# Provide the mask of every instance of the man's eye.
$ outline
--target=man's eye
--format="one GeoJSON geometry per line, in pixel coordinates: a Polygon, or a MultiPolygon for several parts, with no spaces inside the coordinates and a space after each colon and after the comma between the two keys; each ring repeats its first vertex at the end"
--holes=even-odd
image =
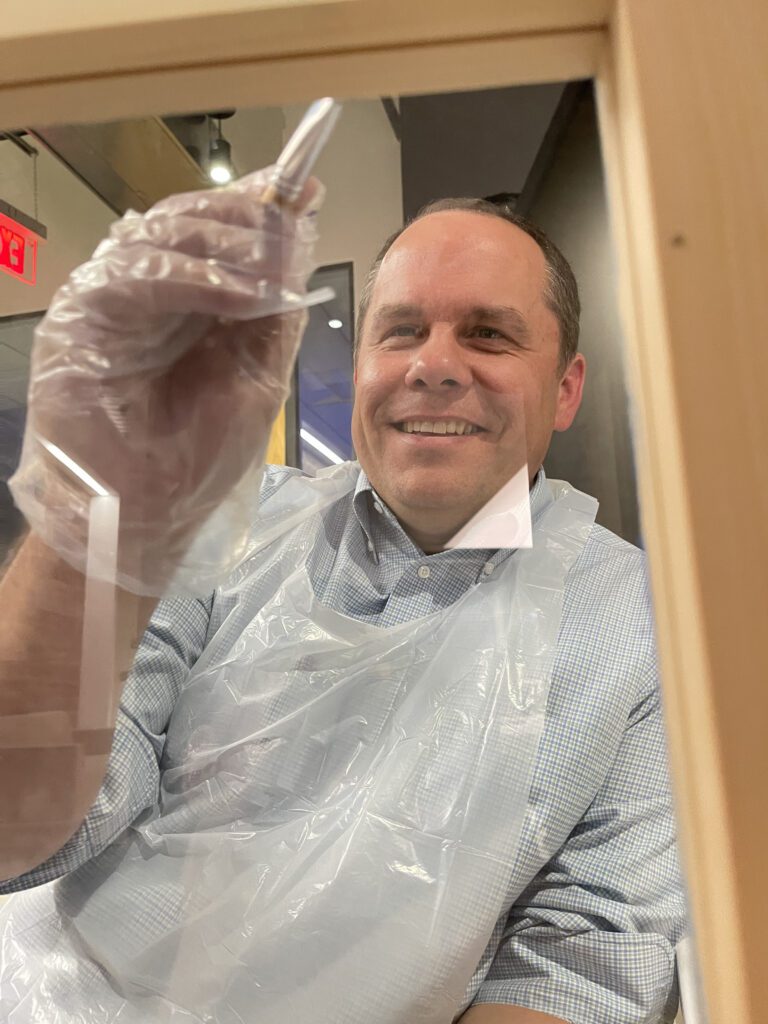
{"type": "Polygon", "coordinates": [[[391,328],[388,333],[390,336],[405,337],[413,337],[419,332],[419,328],[414,325],[409,325],[397,325],[391,328]]]}
{"type": "Polygon", "coordinates": [[[516,347],[514,341],[508,336],[495,328],[488,327],[480,325],[469,329],[467,333],[468,338],[477,343],[477,347],[489,352],[505,352],[516,347]]]}
{"type": "Polygon", "coordinates": [[[503,335],[497,329],[486,327],[475,327],[472,332],[474,336],[483,339],[493,340],[496,339],[505,340],[503,335]]]}

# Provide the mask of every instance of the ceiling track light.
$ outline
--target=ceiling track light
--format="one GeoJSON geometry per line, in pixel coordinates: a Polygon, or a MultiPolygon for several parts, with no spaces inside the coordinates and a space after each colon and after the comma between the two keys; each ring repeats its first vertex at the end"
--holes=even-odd
{"type": "Polygon", "coordinates": [[[225,184],[233,179],[233,170],[230,143],[223,137],[221,125],[221,118],[217,118],[217,135],[211,143],[209,152],[208,173],[211,180],[217,184],[225,184]]]}

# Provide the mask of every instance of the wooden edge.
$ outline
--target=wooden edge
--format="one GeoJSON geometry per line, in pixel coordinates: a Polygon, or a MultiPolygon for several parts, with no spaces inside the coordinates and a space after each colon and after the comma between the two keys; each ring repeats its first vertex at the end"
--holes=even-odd
{"type": "Polygon", "coordinates": [[[0,87],[0,123],[16,125],[89,122],[193,111],[299,102],[330,94],[340,98],[373,98],[381,95],[436,92],[593,77],[604,36],[602,29],[538,36],[515,36],[484,42],[437,43],[404,50],[385,48],[372,52],[301,56],[277,60],[256,60],[152,72],[105,75],[41,84],[0,87]]]}
{"type": "Polygon", "coordinates": [[[673,343],[666,306],[654,196],[647,160],[647,142],[624,3],[620,3],[596,79],[599,120],[614,235],[621,270],[620,301],[625,332],[629,392],[633,397],[633,430],[644,534],[649,558],[670,757],[685,872],[711,1022],[752,1022],[744,964],[744,937],[737,912],[738,894],[721,746],[718,740],[717,713],[712,695],[715,682],[708,658],[700,579],[692,545],[692,503],[686,472],[678,396],[674,393],[671,354],[673,343]]]}
{"type": "Polygon", "coordinates": [[[494,36],[529,35],[605,27],[612,0],[475,0],[471,5],[462,0],[262,0],[228,0],[216,5],[207,0],[134,0],[129,4],[106,4],[101,0],[82,0],[75,4],[51,4],[49,0],[31,0],[27,3],[9,5],[0,24],[0,83],[21,84],[110,72],[132,72],[223,63],[233,59],[264,59],[321,53],[359,52],[364,49],[407,46],[494,36]]]}

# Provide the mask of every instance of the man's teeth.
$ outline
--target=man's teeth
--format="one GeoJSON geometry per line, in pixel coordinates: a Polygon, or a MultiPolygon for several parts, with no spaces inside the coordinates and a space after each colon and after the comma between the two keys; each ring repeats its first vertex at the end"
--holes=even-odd
{"type": "Polygon", "coordinates": [[[478,428],[464,421],[456,420],[452,421],[406,421],[401,428],[408,433],[419,433],[440,435],[445,434],[451,434],[464,435],[478,432],[478,428]]]}

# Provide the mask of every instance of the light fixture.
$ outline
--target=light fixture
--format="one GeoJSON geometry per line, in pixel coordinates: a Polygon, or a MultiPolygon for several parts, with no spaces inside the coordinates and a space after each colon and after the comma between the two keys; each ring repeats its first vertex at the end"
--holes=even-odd
{"type": "Polygon", "coordinates": [[[218,136],[210,144],[208,172],[211,180],[218,184],[225,184],[233,179],[233,171],[231,157],[231,147],[229,142],[223,138],[221,126],[221,119],[218,119],[218,136]]]}
{"type": "Polygon", "coordinates": [[[339,319],[333,318],[328,321],[328,326],[334,329],[339,329],[343,326],[343,322],[339,319]]]}
{"type": "Polygon", "coordinates": [[[303,441],[304,441],[327,459],[334,464],[340,464],[345,461],[341,456],[321,441],[307,430],[303,426],[300,430],[300,435],[303,441]]]}

